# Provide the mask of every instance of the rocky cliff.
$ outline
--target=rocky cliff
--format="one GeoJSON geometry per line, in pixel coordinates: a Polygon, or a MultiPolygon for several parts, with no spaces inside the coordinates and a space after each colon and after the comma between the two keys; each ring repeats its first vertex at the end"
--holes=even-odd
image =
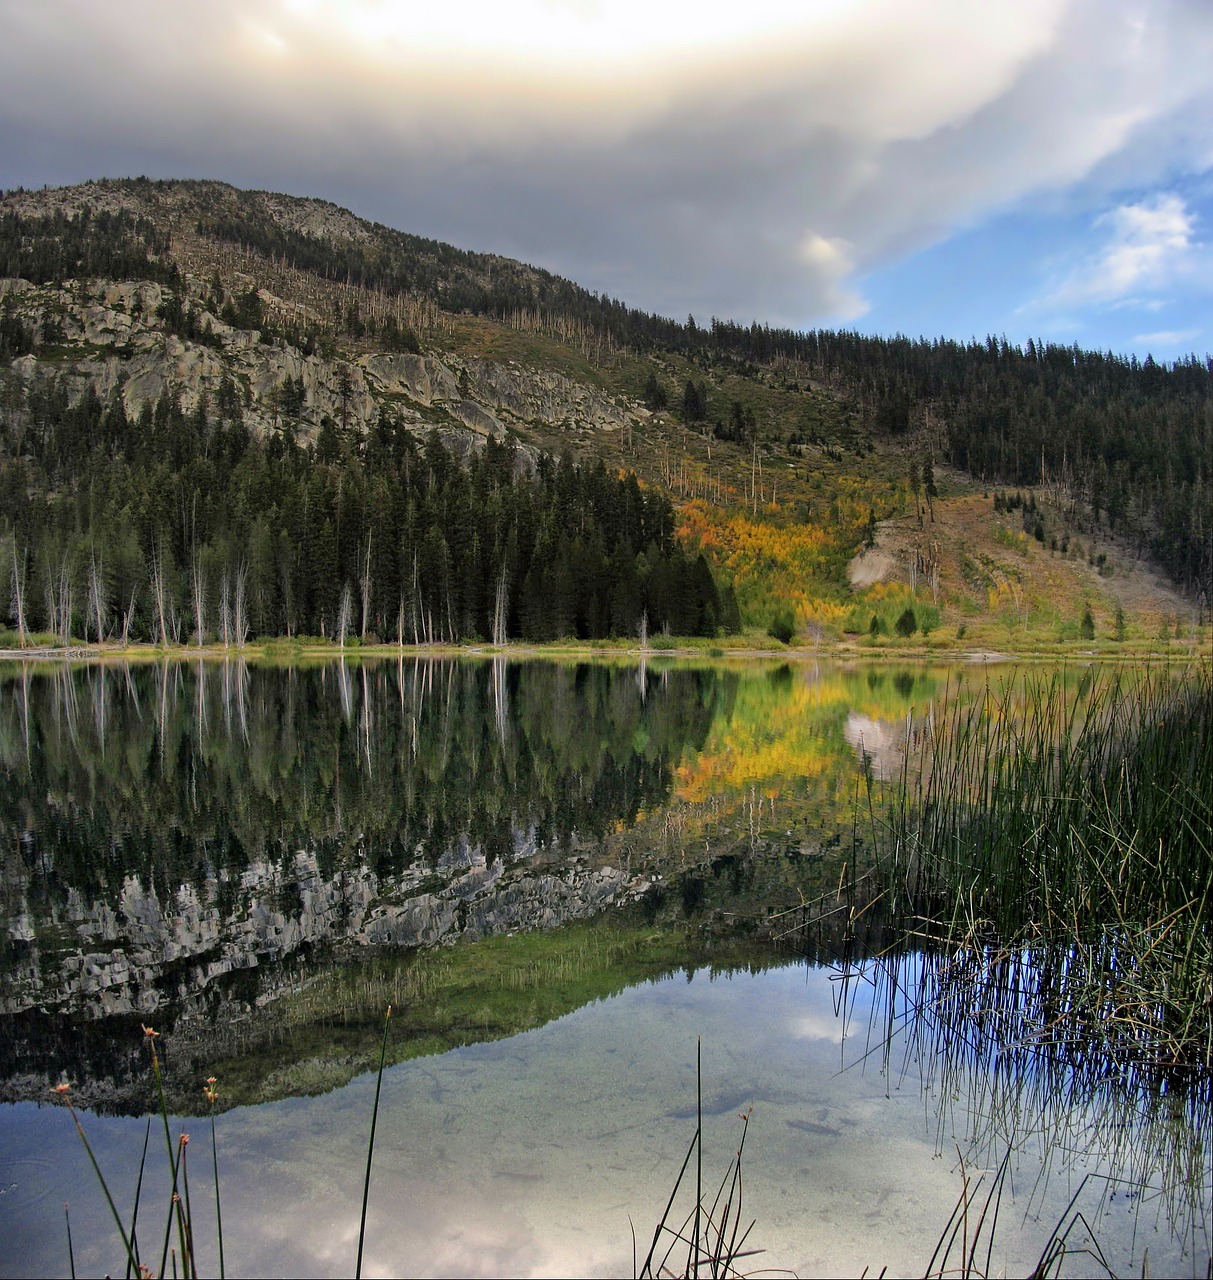
{"type": "MultiPolygon", "coordinates": [[[[171,331],[162,315],[171,297],[165,286],[154,281],[85,280],[39,286],[22,279],[0,279],[0,296],[10,317],[37,342],[33,350],[10,361],[12,370],[28,388],[54,379],[74,401],[90,391],[105,401],[119,395],[132,419],[165,396],[175,397],[188,414],[216,402],[226,384],[236,390],[247,425],[265,435],[283,426],[285,398],[292,397],[291,426],[306,443],[326,424],[364,434],[385,410],[422,435],[434,430],[463,453],[487,436],[502,437],[513,427],[534,423],[558,431],[618,432],[648,416],[644,410],[556,373],[512,362],[410,353],[313,351],[309,354],[285,338],[226,324],[213,309],[211,285],[189,274],[184,282],[192,321],[204,339],[195,341],[171,331]]],[[[279,300],[262,290],[262,303],[271,310],[279,300]]]]}

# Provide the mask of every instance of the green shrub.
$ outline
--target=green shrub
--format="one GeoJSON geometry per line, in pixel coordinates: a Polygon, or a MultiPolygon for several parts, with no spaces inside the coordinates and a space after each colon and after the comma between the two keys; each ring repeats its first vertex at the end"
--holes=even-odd
{"type": "Polygon", "coordinates": [[[907,605],[896,621],[895,627],[899,636],[906,637],[913,635],[918,628],[917,620],[912,606],[907,605]]]}
{"type": "Polygon", "coordinates": [[[768,634],[786,645],[790,644],[795,635],[795,622],[792,613],[789,609],[783,609],[775,614],[768,628],[768,634]]]}

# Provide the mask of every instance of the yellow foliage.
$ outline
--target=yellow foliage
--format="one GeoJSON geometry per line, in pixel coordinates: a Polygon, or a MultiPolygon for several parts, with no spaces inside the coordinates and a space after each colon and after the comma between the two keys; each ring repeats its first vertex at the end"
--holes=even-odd
{"type": "Polygon", "coordinates": [[[731,579],[742,603],[754,613],[769,605],[792,605],[800,622],[811,619],[826,625],[835,625],[846,611],[828,598],[836,589],[831,579],[849,548],[839,529],[801,523],[779,523],[736,510],[725,511],[697,498],[681,506],[676,533],[692,552],[700,551],[731,579]]]}

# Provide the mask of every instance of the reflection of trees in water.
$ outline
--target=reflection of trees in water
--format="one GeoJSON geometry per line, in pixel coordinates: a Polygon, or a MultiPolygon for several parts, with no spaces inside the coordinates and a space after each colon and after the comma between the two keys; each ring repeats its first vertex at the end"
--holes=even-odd
{"type": "Polygon", "coordinates": [[[60,902],[71,888],[87,897],[112,898],[129,874],[165,893],[214,873],[237,872],[255,858],[278,860],[301,847],[315,852],[326,876],[354,849],[364,852],[378,875],[391,875],[421,856],[433,863],[463,838],[493,859],[512,856],[521,833],[534,833],[541,847],[594,838],[668,798],[674,765],[699,747],[737,677],[709,669],[671,671],[638,687],[633,672],[601,666],[419,660],[349,666],[343,662],[312,670],[257,668],[235,662],[13,671],[0,699],[0,827],[8,849],[49,850],[55,868],[41,891],[60,902]]]}

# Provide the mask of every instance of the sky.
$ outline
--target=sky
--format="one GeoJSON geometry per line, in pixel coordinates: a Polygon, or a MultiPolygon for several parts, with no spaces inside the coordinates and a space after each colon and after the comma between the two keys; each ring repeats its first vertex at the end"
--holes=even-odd
{"type": "Polygon", "coordinates": [[[661,314],[926,337],[1040,339],[1167,360],[1213,352],[1213,0],[733,0],[426,0],[0,0],[0,187],[57,185],[105,176],[211,177],[248,187],[323,197],[390,226],[540,265],[599,292],[661,314]]]}

